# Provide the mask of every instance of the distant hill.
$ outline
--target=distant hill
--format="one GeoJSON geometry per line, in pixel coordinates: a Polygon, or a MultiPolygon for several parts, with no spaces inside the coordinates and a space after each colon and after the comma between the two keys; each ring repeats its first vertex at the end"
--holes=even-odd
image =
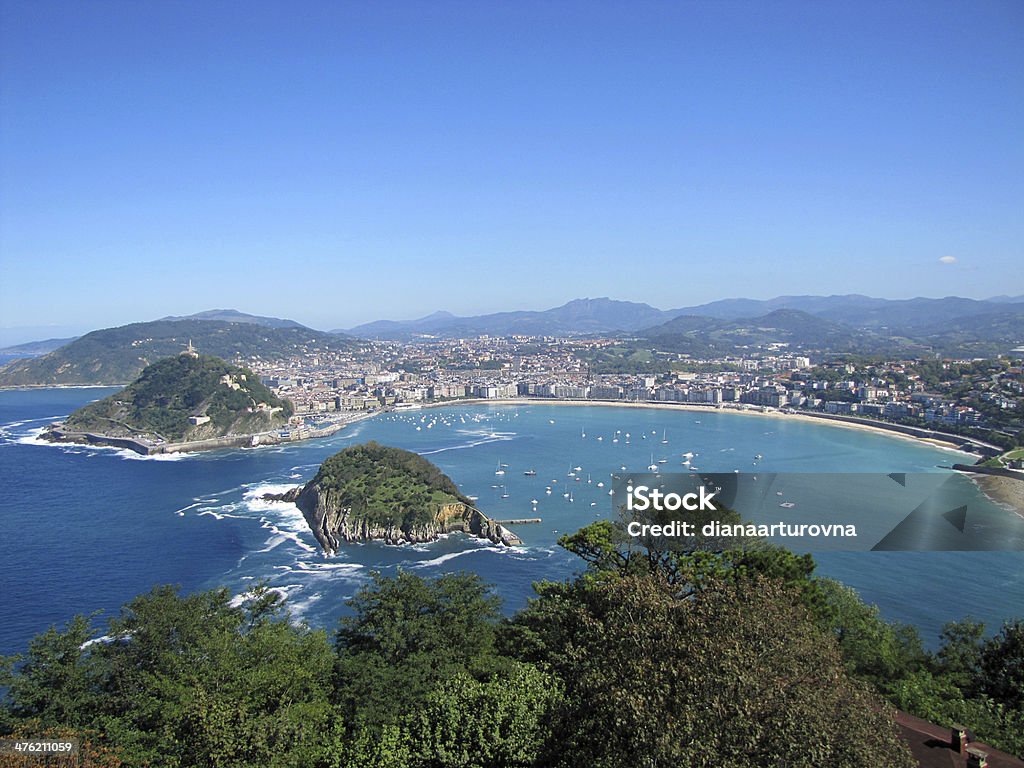
{"type": "MultiPolygon", "coordinates": [[[[985,301],[956,297],[889,300],[854,294],[825,296],[798,295],[762,300],[739,298],[720,300],[700,305],[662,311],[648,304],[613,300],[608,298],[578,299],[548,310],[505,312],[466,317],[439,312],[411,321],[377,321],[352,328],[347,332],[362,338],[409,339],[419,336],[453,337],[487,335],[546,335],[569,336],[621,332],[630,333],[653,328],[678,318],[708,318],[723,321],[741,321],[766,316],[780,310],[793,310],[852,329],[873,331],[880,337],[917,339],[921,335],[932,337],[944,327],[951,330],[965,323],[974,327],[983,338],[987,322],[966,323],[968,318],[1019,314],[1024,317],[1024,300],[1018,296],[999,296],[985,301]]],[[[1001,343],[1000,330],[1006,324],[993,321],[993,337],[974,340],[1001,343]]],[[[681,320],[681,325],[693,330],[694,320],[681,320]]],[[[664,333],[678,333],[682,328],[669,326],[664,333]]],[[[807,335],[812,329],[808,326],[797,335],[807,335]]]]}
{"type": "MultiPolygon", "coordinates": [[[[1019,310],[961,317],[950,320],[934,322],[925,325],[916,331],[915,338],[943,355],[969,357],[989,357],[1001,354],[1024,343],[1024,307],[1019,310]]],[[[1004,309],[1010,309],[1015,305],[1009,302],[1004,309]]]]}
{"type": "Polygon", "coordinates": [[[33,359],[13,361],[0,368],[0,386],[22,386],[80,384],[120,384],[131,381],[151,362],[180,353],[190,340],[198,351],[224,358],[278,360],[294,354],[349,349],[352,340],[300,327],[271,328],[256,324],[207,320],[162,320],[93,331],[50,353],[33,359]]]}
{"type": "Polygon", "coordinates": [[[785,344],[790,351],[873,352],[896,349],[900,344],[892,340],[872,333],[860,332],[848,326],[823,319],[801,311],[789,309],[778,309],[760,316],[735,320],[685,315],[640,332],[635,335],[660,350],[695,355],[710,355],[716,353],[734,353],[753,348],[762,348],[770,344],[785,344]]]}
{"type": "Polygon", "coordinates": [[[740,350],[768,342],[788,343],[796,348],[870,353],[939,354],[974,356],[998,355],[1024,342],[1024,336],[1019,331],[1024,320],[1024,297],[1006,295],[984,300],[955,297],[890,300],[855,294],[823,296],[800,295],[761,300],[737,298],[663,311],[647,304],[601,299],[578,299],[545,311],[504,312],[460,318],[442,311],[414,321],[379,321],[352,328],[351,334],[365,338],[406,339],[427,336],[447,338],[486,335],[629,335],[658,340],[656,346],[664,350],[703,354],[732,349],[740,350]]]}
{"type": "Polygon", "coordinates": [[[137,379],[122,391],[79,409],[69,416],[64,425],[67,431],[91,433],[107,437],[134,438],[142,435],[157,436],[169,442],[179,442],[262,432],[284,425],[293,411],[291,404],[277,397],[249,370],[232,365],[216,357],[180,354],[156,362],[146,367],[137,379]],[[207,420],[201,424],[190,424],[190,416],[207,420]]]}
{"type": "Polygon", "coordinates": [[[664,322],[670,315],[647,304],[614,300],[606,298],[578,299],[548,310],[503,312],[469,317],[458,317],[442,311],[413,321],[378,321],[355,327],[348,331],[351,335],[366,338],[405,339],[424,335],[446,337],[489,335],[572,335],[635,330],[664,322]]]}
{"type": "Polygon", "coordinates": [[[209,320],[229,322],[250,323],[272,328],[305,328],[307,327],[293,320],[247,314],[233,309],[213,309],[185,316],[169,316],[161,319],[165,321],[194,320],[209,320]]]}
{"type": "Polygon", "coordinates": [[[827,296],[783,296],[768,300],[728,299],[670,311],[674,315],[686,314],[732,320],[761,315],[779,309],[798,310],[824,319],[858,328],[876,329],[892,335],[910,335],[919,329],[940,324],[949,324],[964,318],[1020,311],[1024,312],[1017,298],[1008,297],[986,300],[979,300],[955,297],[890,300],[852,294],[827,296]]]}
{"type": "Polygon", "coordinates": [[[76,336],[67,338],[57,338],[31,342],[0,348],[0,355],[6,355],[26,357],[32,357],[42,355],[57,349],[75,340],[76,336]]]}

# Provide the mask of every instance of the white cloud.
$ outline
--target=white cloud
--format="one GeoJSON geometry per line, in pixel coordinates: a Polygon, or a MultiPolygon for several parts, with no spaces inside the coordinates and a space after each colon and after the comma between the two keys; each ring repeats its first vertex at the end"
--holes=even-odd
{"type": "Polygon", "coordinates": [[[943,256],[938,259],[940,263],[948,265],[956,263],[957,260],[955,256],[946,255],[948,256],[943,256]]]}

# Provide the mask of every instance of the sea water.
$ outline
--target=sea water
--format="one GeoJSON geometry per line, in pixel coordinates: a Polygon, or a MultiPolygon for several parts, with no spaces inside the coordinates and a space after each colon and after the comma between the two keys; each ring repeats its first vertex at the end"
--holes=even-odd
{"type": "MultiPolygon", "coordinates": [[[[376,572],[394,573],[399,567],[426,576],[462,570],[478,573],[500,594],[506,613],[524,607],[536,580],[570,578],[582,562],[556,545],[559,537],[613,513],[610,476],[625,467],[633,473],[665,458],[664,473],[696,466],[707,472],[937,472],[962,456],[953,451],[891,435],[804,420],[722,412],[583,405],[458,405],[385,414],[352,425],[330,438],[255,449],[145,457],[124,450],[42,443],[37,436],[46,425],[114,389],[87,388],[0,391],[0,611],[0,653],[23,652],[32,636],[79,613],[98,611],[97,628],[126,601],[158,584],[175,584],[188,591],[224,585],[238,594],[262,579],[287,596],[294,618],[333,630],[348,598],[376,572]],[[513,526],[524,546],[507,548],[457,534],[423,545],[352,544],[332,556],[323,555],[296,506],[261,498],[308,481],[324,459],[346,446],[370,440],[418,452],[439,466],[493,519],[542,518],[542,523],[513,526]]],[[[1024,552],[826,552],[818,554],[819,572],[849,584],[888,618],[913,623],[932,646],[944,622],[969,616],[985,621],[993,632],[1005,619],[1024,614],[1024,552]]]]}

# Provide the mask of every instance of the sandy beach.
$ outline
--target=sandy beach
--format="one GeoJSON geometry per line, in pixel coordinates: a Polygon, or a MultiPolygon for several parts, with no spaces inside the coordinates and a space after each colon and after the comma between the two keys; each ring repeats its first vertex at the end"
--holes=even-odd
{"type": "Polygon", "coordinates": [[[1024,517],[1024,478],[1018,479],[993,475],[971,475],[982,491],[990,499],[1000,505],[1011,509],[1019,516],[1024,517]]]}

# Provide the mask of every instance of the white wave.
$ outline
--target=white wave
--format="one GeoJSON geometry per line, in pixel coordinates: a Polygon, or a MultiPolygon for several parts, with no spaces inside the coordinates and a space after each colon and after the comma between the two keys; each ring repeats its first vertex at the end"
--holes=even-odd
{"type": "Polygon", "coordinates": [[[514,440],[518,434],[513,432],[486,432],[480,439],[427,451],[420,451],[421,455],[427,455],[456,450],[460,450],[472,448],[487,444],[514,440]]]}
{"type": "Polygon", "coordinates": [[[457,552],[445,554],[433,559],[419,562],[412,564],[411,567],[416,568],[422,568],[439,566],[454,559],[465,555],[472,554],[484,551],[500,552],[504,547],[488,546],[464,550],[457,552]]]}
{"type": "Polygon", "coordinates": [[[294,619],[301,619],[311,606],[323,597],[322,593],[314,593],[304,600],[289,602],[287,606],[291,614],[294,619]]]}
{"type": "MultiPolygon", "coordinates": [[[[143,455],[128,449],[118,449],[117,454],[124,459],[136,461],[161,461],[166,462],[177,461],[181,461],[189,459],[200,458],[202,454],[195,452],[180,452],[160,454],[143,455]]],[[[88,446],[91,447],[99,447],[97,446],[88,446]]]]}
{"type": "MultiPolygon", "coordinates": [[[[288,584],[288,585],[268,587],[267,591],[278,594],[281,598],[287,601],[290,598],[291,590],[301,590],[304,585],[298,584],[288,584]]],[[[253,594],[251,589],[234,596],[229,602],[229,605],[233,607],[240,607],[248,600],[252,598],[253,594]]]]}
{"type": "MultiPolygon", "coordinates": [[[[218,520],[222,520],[226,518],[231,519],[250,519],[246,516],[240,515],[235,515],[222,511],[217,511],[221,508],[207,508],[202,510],[197,514],[200,516],[211,516],[218,520]]],[[[230,507],[234,505],[226,505],[230,507]]]]}
{"type": "MultiPolygon", "coordinates": [[[[281,536],[290,541],[303,550],[310,552],[317,552],[316,547],[310,545],[303,541],[299,533],[287,530],[283,530],[267,520],[263,520],[261,526],[275,534],[281,536]]],[[[303,532],[308,535],[311,535],[307,527],[303,532]]]]}
{"type": "Polygon", "coordinates": [[[47,427],[39,427],[31,430],[25,434],[17,437],[12,442],[19,444],[58,448],[67,454],[84,454],[89,453],[114,455],[127,460],[140,461],[178,461],[200,457],[201,453],[191,452],[182,452],[144,455],[129,449],[115,446],[98,445],[83,443],[53,442],[42,439],[41,435],[47,431],[47,427]]]}
{"type": "Polygon", "coordinates": [[[86,641],[80,646],[80,650],[84,650],[89,647],[95,644],[104,644],[112,642],[115,638],[110,635],[103,635],[86,641]]]}
{"type": "Polygon", "coordinates": [[[262,498],[269,494],[280,495],[295,488],[296,484],[276,483],[263,483],[249,488],[243,492],[244,502],[249,509],[255,512],[267,512],[284,513],[290,510],[298,510],[293,503],[277,500],[269,500],[262,498]]]}
{"type": "Polygon", "coordinates": [[[357,573],[368,568],[368,566],[360,563],[346,563],[324,562],[318,563],[299,560],[295,562],[299,572],[305,572],[312,573],[338,571],[346,573],[357,573]]]}
{"type": "Polygon", "coordinates": [[[267,546],[262,549],[254,551],[257,554],[269,552],[276,548],[279,545],[287,541],[287,537],[278,534],[273,536],[266,542],[267,546]]]}

